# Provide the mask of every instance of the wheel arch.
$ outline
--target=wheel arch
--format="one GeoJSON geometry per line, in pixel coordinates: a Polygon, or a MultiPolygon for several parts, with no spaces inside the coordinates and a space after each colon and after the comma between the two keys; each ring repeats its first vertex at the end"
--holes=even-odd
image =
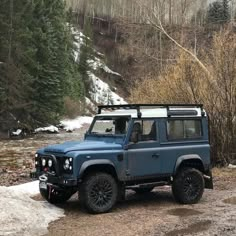
{"type": "Polygon", "coordinates": [[[191,154],[189,155],[185,155],[181,156],[177,159],[174,171],[174,173],[175,175],[178,171],[179,170],[184,167],[191,167],[197,169],[203,173],[204,173],[204,167],[203,162],[200,156],[195,154],[191,154]]]}
{"type": "Polygon", "coordinates": [[[101,160],[93,160],[87,161],[83,163],[80,169],[79,175],[79,179],[81,179],[89,173],[96,172],[102,172],[110,174],[117,179],[117,174],[114,163],[109,160],[103,159],[99,159],[101,160]]]}

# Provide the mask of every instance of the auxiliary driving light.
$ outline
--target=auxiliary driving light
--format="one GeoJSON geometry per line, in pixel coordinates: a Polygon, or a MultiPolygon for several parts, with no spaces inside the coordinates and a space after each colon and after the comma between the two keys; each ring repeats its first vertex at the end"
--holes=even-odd
{"type": "Polygon", "coordinates": [[[42,166],[46,166],[46,159],[42,159],[42,166]]]}
{"type": "Polygon", "coordinates": [[[53,163],[51,159],[49,159],[48,162],[48,166],[51,167],[52,167],[53,163]]]}
{"type": "Polygon", "coordinates": [[[69,159],[66,159],[64,163],[64,166],[63,166],[65,170],[68,170],[70,167],[70,163],[69,159]]]}

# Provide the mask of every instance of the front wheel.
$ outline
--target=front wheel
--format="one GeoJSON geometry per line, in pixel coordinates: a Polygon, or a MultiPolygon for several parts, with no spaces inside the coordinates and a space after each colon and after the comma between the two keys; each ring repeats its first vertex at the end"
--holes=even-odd
{"type": "Polygon", "coordinates": [[[204,190],[204,179],[202,174],[199,170],[192,168],[185,168],[179,171],[179,172],[174,179],[172,186],[172,191],[174,196],[176,200],[177,201],[183,204],[194,204],[198,202],[201,198],[203,194],[204,190]]]}
{"type": "Polygon", "coordinates": [[[66,201],[70,199],[70,197],[75,193],[69,190],[57,190],[54,188],[50,189],[49,187],[46,189],[41,189],[40,187],[40,193],[42,197],[50,203],[55,204],[65,203],[66,201]]]}
{"type": "Polygon", "coordinates": [[[115,204],[117,200],[118,196],[118,188],[117,183],[113,176],[110,175],[106,173],[94,173],[89,175],[84,179],[79,192],[80,196],[80,200],[81,200],[83,205],[87,208],[89,212],[94,213],[104,213],[110,211],[115,204]]]}

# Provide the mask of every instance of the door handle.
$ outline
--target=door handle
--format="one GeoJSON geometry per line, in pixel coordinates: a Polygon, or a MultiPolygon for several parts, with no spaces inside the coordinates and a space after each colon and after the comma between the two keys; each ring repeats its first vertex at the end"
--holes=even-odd
{"type": "Polygon", "coordinates": [[[156,153],[152,155],[152,158],[157,158],[155,159],[159,158],[159,154],[156,153]]]}

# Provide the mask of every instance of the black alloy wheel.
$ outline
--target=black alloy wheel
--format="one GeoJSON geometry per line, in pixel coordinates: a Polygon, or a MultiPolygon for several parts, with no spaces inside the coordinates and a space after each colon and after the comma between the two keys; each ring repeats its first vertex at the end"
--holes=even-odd
{"type": "Polygon", "coordinates": [[[172,191],[174,196],[177,201],[183,204],[193,204],[198,202],[201,198],[203,194],[204,190],[204,179],[202,174],[199,170],[192,168],[185,168],[179,171],[179,172],[174,179],[172,186],[172,191]]]}
{"type": "Polygon", "coordinates": [[[92,174],[87,176],[84,180],[80,189],[80,199],[82,203],[90,212],[95,213],[104,213],[110,211],[115,204],[117,200],[118,194],[118,189],[116,180],[111,175],[104,173],[94,173],[92,174]]]}

